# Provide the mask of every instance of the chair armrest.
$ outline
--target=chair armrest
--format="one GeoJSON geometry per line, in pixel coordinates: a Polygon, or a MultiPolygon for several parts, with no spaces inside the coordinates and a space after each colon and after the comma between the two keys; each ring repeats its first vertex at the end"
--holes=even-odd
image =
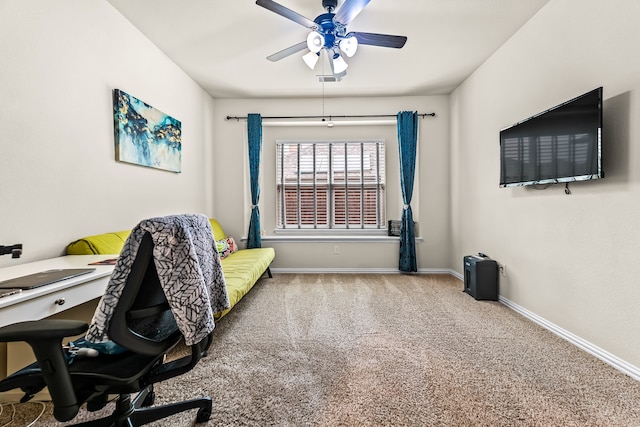
{"type": "Polygon", "coordinates": [[[60,421],[68,421],[74,418],[80,407],[77,400],[72,383],[62,345],[63,338],[81,334],[88,329],[87,323],[81,321],[57,319],[44,319],[42,320],[22,322],[0,328],[0,342],[8,342],[25,341],[31,346],[35,355],[46,384],[49,389],[54,406],[54,417],[60,421]]]}
{"type": "Polygon", "coordinates": [[[70,337],[84,333],[88,328],[87,323],[75,320],[51,319],[45,319],[41,320],[20,322],[0,328],[0,342],[8,342],[25,341],[25,342],[56,338],[61,340],[65,337],[70,337]]]}

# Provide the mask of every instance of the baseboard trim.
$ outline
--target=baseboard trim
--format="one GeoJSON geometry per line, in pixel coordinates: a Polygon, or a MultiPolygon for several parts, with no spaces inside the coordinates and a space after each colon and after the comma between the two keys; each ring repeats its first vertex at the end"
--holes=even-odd
{"type": "MultiPolygon", "coordinates": [[[[640,368],[629,363],[593,344],[547,320],[502,296],[499,296],[499,302],[537,324],[553,333],[572,344],[603,361],[614,368],[640,382],[640,368]]],[[[391,268],[271,268],[272,272],[277,273],[320,274],[324,273],[331,274],[364,274],[368,273],[387,274],[403,274],[399,270],[391,268]]],[[[452,269],[440,268],[424,268],[413,274],[448,274],[464,282],[464,276],[458,272],[452,269]]]]}
{"type": "MultiPolygon", "coordinates": [[[[586,340],[564,329],[502,296],[499,296],[499,301],[504,305],[556,335],[599,359],[621,372],[640,382],[640,369],[586,340]]],[[[462,281],[464,281],[464,275],[454,271],[452,275],[462,281]]]]}
{"type": "MultiPolygon", "coordinates": [[[[396,268],[323,268],[275,268],[271,267],[272,273],[310,274],[365,274],[369,273],[384,274],[407,274],[400,271],[396,268]]],[[[423,268],[412,274],[443,274],[454,275],[453,270],[440,268],[423,268]]]]}
{"type": "Polygon", "coordinates": [[[456,272],[458,271],[451,270],[451,275],[460,280],[464,282],[464,278],[463,274],[456,272]]]}
{"type": "Polygon", "coordinates": [[[606,363],[623,373],[640,382],[640,369],[595,345],[541,317],[504,297],[499,296],[499,301],[506,306],[553,333],[606,363]]]}

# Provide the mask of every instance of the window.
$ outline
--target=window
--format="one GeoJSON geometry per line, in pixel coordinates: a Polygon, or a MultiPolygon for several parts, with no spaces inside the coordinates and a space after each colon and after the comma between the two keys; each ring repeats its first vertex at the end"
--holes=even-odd
{"type": "Polygon", "coordinates": [[[351,229],[385,229],[385,182],[384,141],[284,142],[276,143],[277,197],[277,229],[316,229],[320,230],[351,229]]]}

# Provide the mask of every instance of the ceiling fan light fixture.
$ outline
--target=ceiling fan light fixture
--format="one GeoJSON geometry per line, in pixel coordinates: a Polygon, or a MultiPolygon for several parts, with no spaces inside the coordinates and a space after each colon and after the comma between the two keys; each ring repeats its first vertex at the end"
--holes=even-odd
{"type": "Polygon", "coordinates": [[[358,46],[358,39],[354,36],[350,36],[340,40],[339,45],[340,48],[348,57],[352,57],[356,53],[358,46]]]}
{"type": "Polygon", "coordinates": [[[316,31],[311,31],[307,37],[307,46],[310,51],[314,53],[318,53],[323,47],[325,41],[323,35],[316,31]]]}
{"type": "Polygon", "coordinates": [[[348,65],[341,56],[337,53],[333,55],[333,57],[331,62],[333,74],[336,75],[340,75],[346,72],[348,65]]]}
{"type": "Polygon", "coordinates": [[[312,70],[314,69],[319,59],[319,53],[312,52],[310,51],[302,57],[307,66],[312,70]]]}
{"type": "MultiPolygon", "coordinates": [[[[407,42],[407,37],[398,35],[358,32],[347,32],[347,27],[371,0],[322,0],[322,6],[327,11],[312,20],[280,4],[274,0],[256,0],[257,5],[305,27],[309,32],[305,40],[267,57],[269,61],[274,62],[306,49],[318,56],[322,50],[326,51],[328,60],[334,77],[338,78],[346,75],[347,64],[341,56],[341,52],[348,57],[354,56],[360,44],[400,49],[407,42]]],[[[314,69],[318,58],[306,53],[303,57],[309,68],[314,69]]]]}

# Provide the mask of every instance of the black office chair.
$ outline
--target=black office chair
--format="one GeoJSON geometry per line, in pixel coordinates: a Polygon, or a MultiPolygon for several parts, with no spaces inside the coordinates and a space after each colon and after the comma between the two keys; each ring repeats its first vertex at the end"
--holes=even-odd
{"type": "Polygon", "coordinates": [[[109,395],[119,395],[114,412],[108,417],[86,422],[78,425],[105,426],[138,426],[188,410],[198,408],[196,423],[205,422],[210,418],[212,407],[211,397],[204,397],[152,408],[154,397],[153,384],[182,374],[192,369],[211,344],[211,334],[191,348],[191,354],[163,364],[166,353],[183,340],[160,285],[153,259],[153,240],[147,231],[143,237],[122,293],[114,310],[108,329],[109,338],[127,350],[119,354],[101,354],[96,357],[77,357],[69,364],[62,345],[65,337],[77,336],[87,331],[88,325],[82,321],[48,319],[18,323],[0,328],[0,342],[26,341],[32,348],[38,361],[0,381],[0,392],[20,388],[25,394],[21,401],[26,402],[47,385],[54,408],[54,417],[59,421],[70,421],[76,416],[82,404],[87,403],[87,411],[96,411],[107,405],[109,395]]]}

